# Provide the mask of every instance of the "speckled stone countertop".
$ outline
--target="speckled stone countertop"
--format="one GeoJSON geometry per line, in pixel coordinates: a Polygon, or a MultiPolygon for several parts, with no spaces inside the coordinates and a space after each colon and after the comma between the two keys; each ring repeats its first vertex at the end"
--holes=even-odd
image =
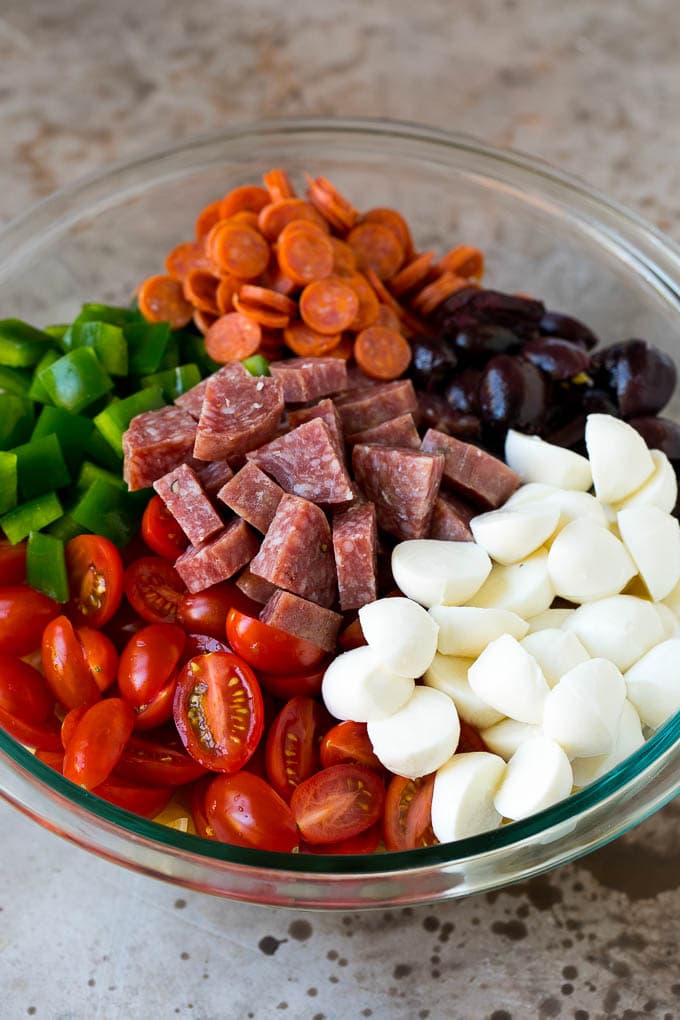
{"type": "MultiPolygon", "coordinates": [[[[0,219],[7,219],[73,177],[155,146],[256,117],[299,113],[383,115],[471,132],[494,143],[525,149],[585,178],[680,239],[680,19],[676,0],[634,0],[624,3],[477,0],[466,5],[437,0],[373,0],[369,3],[205,0],[191,5],[164,0],[4,0],[0,5],[0,219]]],[[[316,914],[250,907],[188,893],[117,868],[68,845],[0,803],[0,995],[2,1020],[31,1016],[53,1020],[192,1017],[196,1020],[340,1020],[371,1017],[375,1020],[517,1020],[559,1017],[675,1020],[680,1017],[680,805],[676,802],[612,845],[547,876],[493,894],[431,907],[357,914],[316,914]]]]}

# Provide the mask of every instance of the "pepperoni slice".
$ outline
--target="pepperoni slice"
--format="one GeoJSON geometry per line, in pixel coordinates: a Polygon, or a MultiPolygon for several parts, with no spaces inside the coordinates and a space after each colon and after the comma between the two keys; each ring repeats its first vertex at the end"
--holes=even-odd
{"type": "Polygon", "coordinates": [[[271,203],[261,210],[258,220],[259,228],[263,235],[270,241],[274,241],[289,223],[296,220],[306,220],[315,223],[324,229],[328,229],[326,223],[313,206],[304,200],[299,198],[292,197],[271,203]]]}
{"type": "Polygon", "coordinates": [[[263,182],[268,193],[271,203],[286,199],[295,197],[295,192],[291,182],[288,176],[284,170],[279,168],[274,168],[263,174],[263,182]]]}
{"type": "Polygon", "coordinates": [[[362,218],[362,222],[373,222],[382,224],[392,230],[404,249],[405,253],[410,256],[413,250],[413,242],[409,226],[405,219],[397,210],[387,207],[376,207],[366,212],[362,218]]]}
{"type": "Polygon", "coordinates": [[[283,295],[269,289],[253,285],[243,285],[233,299],[234,307],[245,315],[264,326],[273,329],[286,327],[296,310],[295,303],[283,295]]]}
{"type": "Polygon", "coordinates": [[[405,255],[404,247],[392,228],[381,223],[373,222],[362,222],[349,233],[347,240],[357,258],[359,269],[372,270],[380,280],[387,280],[394,276],[403,263],[405,255]]]}
{"type": "Polygon", "coordinates": [[[185,242],[178,245],[167,254],[165,261],[165,267],[167,274],[175,279],[183,281],[192,269],[201,269],[210,271],[214,268],[210,259],[207,255],[202,244],[198,242],[185,242]]]}
{"type": "Polygon", "coordinates": [[[249,210],[243,210],[229,217],[225,222],[233,224],[244,224],[259,232],[259,228],[258,224],[259,218],[257,213],[249,210]]]}
{"type": "Polygon", "coordinates": [[[343,334],[338,345],[325,352],[325,356],[338,358],[347,362],[353,356],[354,342],[354,337],[348,334],[343,334]]]}
{"type": "Polygon", "coordinates": [[[293,221],[279,235],[277,255],[280,268],[284,275],[294,282],[303,286],[315,280],[326,278],[332,274],[334,263],[334,252],[330,239],[326,233],[314,223],[303,221],[293,221]]]}
{"type": "Polygon", "coordinates": [[[219,311],[216,294],[221,280],[213,274],[203,269],[191,269],[183,281],[183,292],[186,299],[197,309],[216,315],[219,311]]]}
{"type": "Polygon", "coordinates": [[[221,277],[216,293],[216,302],[220,314],[225,315],[234,310],[233,300],[242,285],[240,281],[234,277],[229,275],[225,275],[221,277]]]}
{"type": "Polygon", "coordinates": [[[359,310],[359,299],[355,291],[344,278],[329,277],[322,280],[316,280],[306,286],[300,297],[300,314],[305,323],[313,329],[325,335],[335,335],[350,327],[356,318],[359,310]]]}
{"type": "Polygon", "coordinates": [[[393,294],[400,295],[424,284],[430,274],[434,257],[434,252],[426,251],[407,264],[390,280],[390,287],[393,294]]]}
{"type": "Polygon", "coordinates": [[[342,338],[341,334],[331,335],[325,335],[314,330],[301,321],[294,321],[284,331],[284,342],[288,348],[300,357],[316,357],[326,355],[335,350],[340,343],[342,338]]]}
{"type": "Polygon", "coordinates": [[[256,353],[260,346],[262,335],[260,325],[252,319],[239,312],[232,312],[217,319],[210,327],[205,335],[205,345],[206,353],[217,362],[224,364],[233,360],[242,360],[256,353]]]}
{"type": "Polygon", "coordinates": [[[204,207],[197,218],[195,225],[196,240],[200,241],[206,237],[210,231],[221,218],[221,202],[217,200],[204,207]]]}
{"type": "Polygon", "coordinates": [[[368,281],[375,292],[380,302],[390,308],[397,317],[401,318],[403,314],[403,308],[386,288],[385,285],[372,269],[367,269],[366,276],[368,281]]]}
{"type": "Polygon", "coordinates": [[[420,290],[412,300],[413,307],[421,314],[425,316],[429,315],[442,303],[459,290],[469,286],[469,281],[452,273],[447,271],[420,290]]]}
{"type": "Polygon", "coordinates": [[[257,214],[271,200],[268,191],[258,185],[244,185],[235,188],[228,192],[221,200],[219,204],[222,219],[228,219],[241,211],[251,211],[257,214]]]}
{"type": "Polygon", "coordinates": [[[296,313],[297,308],[296,303],[284,294],[275,290],[251,284],[242,284],[239,290],[239,297],[249,302],[258,303],[279,311],[290,317],[296,313]]]}
{"type": "Polygon", "coordinates": [[[378,317],[373,325],[391,330],[395,332],[401,332],[401,320],[396,314],[390,306],[384,304],[380,304],[378,317]]]}
{"type": "Polygon", "coordinates": [[[333,271],[334,275],[350,275],[356,271],[357,267],[357,261],[355,253],[349,245],[344,241],[335,237],[330,237],[330,241],[333,249],[334,260],[333,271]]]}
{"type": "Polygon", "coordinates": [[[306,174],[305,178],[308,186],[308,195],[311,203],[332,226],[341,233],[346,233],[355,225],[359,218],[358,210],[343,196],[327,178],[321,176],[314,179],[306,174]]]}
{"type": "Polygon", "coordinates": [[[269,246],[260,233],[246,224],[227,222],[212,229],[208,241],[211,256],[222,270],[239,279],[255,279],[267,268],[270,256],[269,246]]]}
{"type": "Polygon", "coordinates": [[[184,327],[192,320],[193,308],[184,297],[181,283],[170,276],[160,274],[148,278],[140,286],[137,292],[137,298],[140,312],[148,322],[168,322],[174,330],[184,327]]]}
{"type": "Polygon", "coordinates": [[[358,299],[359,305],[357,314],[349,328],[358,332],[376,322],[379,312],[380,303],[375,292],[366,279],[361,273],[356,272],[351,275],[343,278],[353,289],[358,299]]]}
{"type": "Polygon", "coordinates": [[[192,317],[195,325],[204,336],[217,320],[218,316],[215,315],[200,309],[195,309],[192,317]]]}
{"type": "Polygon", "coordinates": [[[480,250],[469,245],[458,245],[445,254],[441,259],[439,265],[440,269],[468,279],[481,280],[484,270],[484,256],[480,250]]]}
{"type": "Polygon", "coordinates": [[[390,381],[396,379],[406,371],[411,360],[411,349],[407,341],[396,331],[378,326],[372,326],[360,332],[356,339],[354,347],[354,357],[361,370],[370,377],[382,381],[390,381]]]}

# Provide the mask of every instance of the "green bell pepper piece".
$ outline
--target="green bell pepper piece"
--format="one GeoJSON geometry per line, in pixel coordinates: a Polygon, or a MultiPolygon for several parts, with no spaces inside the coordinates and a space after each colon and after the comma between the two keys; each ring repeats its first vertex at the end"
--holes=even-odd
{"type": "Polygon", "coordinates": [[[122,400],[112,403],[94,418],[94,424],[110,445],[118,454],[122,454],[122,437],[132,419],[139,414],[162,407],[165,403],[162,391],[159,386],[151,386],[141,390],[122,400]]]}
{"type": "Polygon", "coordinates": [[[259,354],[256,354],[243,360],[242,365],[252,376],[270,376],[269,363],[265,357],[259,354]]]}
{"type": "Polygon", "coordinates": [[[119,547],[125,546],[134,536],[139,527],[140,515],[135,505],[128,498],[128,494],[119,487],[102,478],[94,480],[89,488],[70,511],[72,519],[88,530],[108,538],[119,547]]]}
{"type": "Polygon", "coordinates": [[[16,507],[18,489],[17,458],[14,452],[3,452],[0,452],[0,515],[16,507]]]}
{"type": "Polygon", "coordinates": [[[30,372],[22,369],[17,369],[0,366],[0,391],[11,393],[18,396],[24,397],[28,397],[32,381],[32,376],[30,372]]]}
{"type": "Polygon", "coordinates": [[[31,531],[38,531],[57,520],[63,512],[61,503],[57,494],[52,492],[37,497],[14,508],[0,518],[0,526],[11,543],[15,544],[28,536],[31,531]]]}
{"type": "Polygon", "coordinates": [[[72,350],[81,347],[91,347],[94,351],[105,370],[112,376],[126,377],[128,373],[128,349],[121,327],[104,322],[89,321],[74,324],[72,328],[72,350]]]}
{"type": "Polygon", "coordinates": [[[44,332],[61,346],[62,344],[63,338],[70,327],[68,324],[55,324],[44,327],[44,332]]]}
{"type": "Polygon", "coordinates": [[[28,396],[32,400],[44,404],[51,404],[52,402],[43,384],[39,378],[40,373],[46,368],[58,361],[60,356],[58,352],[54,350],[48,350],[37,364],[28,396]]]}
{"type": "Polygon", "coordinates": [[[31,439],[36,440],[51,434],[56,436],[71,476],[75,475],[84,457],[90,438],[94,431],[94,425],[89,419],[83,416],[72,414],[62,408],[50,406],[45,406],[42,410],[34,427],[31,439]]]}
{"type": "Polygon", "coordinates": [[[18,486],[22,500],[30,500],[45,493],[67,486],[71,479],[57,436],[51,434],[37,439],[33,438],[27,443],[14,448],[13,452],[17,458],[18,486]]]}
{"type": "Polygon", "coordinates": [[[30,437],[34,424],[35,418],[33,404],[25,398],[9,393],[1,393],[0,398],[0,450],[6,450],[26,441],[30,437]]]}
{"type": "Polygon", "coordinates": [[[10,318],[0,321],[0,365],[17,368],[24,367],[30,367],[38,363],[45,352],[47,346],[52,345],[52,338],[44,332],[16,318],[10,318]]]}
{"type": "Polygon", "coordinates": [[[88,439],[86,444],[85,451],[86,455],[90,458],[98,465],[103,467],[116,474],[120,475],[122,471],[122,452],[115,451],[97,428],[94,428],[88,439]]]}
{"type": "Polygon", "coordinates": [[[87,529],[74,520],[70,513],[67,510],[60,518],[46,528],[48,533],[66,543],[76,536],[87,532],[87,529]]]}
{"type": "Polygon", "coordinates": [[[177,367],[142,377],[141,381],[144,387],[157,385],[161,387],[164,395],[168,401],[173,401],[179,396],[191,389],[201,381],[201,374],[196,364],[185,364],[177,367]]]}
{"type": "Polygon", "coordinates": [[[86,408],[113,389],[113,382],[101,364],[93,350],[88,347],[81,347],[71,351],[43,370],[38,377],[43,384],[50,398],[55,405],[76,413],[86,408]]]}
{"type": "Polygon", "coordinates": [[[126,484],[120,475],[106,469],[90,461],[86,460],[82,465],[76,481],[76,490],[79,492],[87,491],[96,479],[102,479],[126,492],[127,490],[126,484]]]}
{"type": "Polygon", "coordinates": [[[128,346],[129,358],[129,372],[134,375],[145,375],[159,371],[171,337],[171,331],[168,323],[149,323],[142,319],[138,319],[127,324],[123,328],[123,334],[128,346]]]}
{"type": "Polygon", "coordinates": [[[210,357],[206,352],[203,337],[186,331],[177,331],[182,361],[194,363],[198,365],[203,377],[210,375],[219,370],[223,366],[210,357]]]}
{"type": "Polygon", "coordinates": [[[64,541],[54,536],[34,531],[30,533],[27,547],[26,562],[27,581],[30,586],[60,603],[66,603],[69,598],[69,588],[64,549],[64,541]]]}

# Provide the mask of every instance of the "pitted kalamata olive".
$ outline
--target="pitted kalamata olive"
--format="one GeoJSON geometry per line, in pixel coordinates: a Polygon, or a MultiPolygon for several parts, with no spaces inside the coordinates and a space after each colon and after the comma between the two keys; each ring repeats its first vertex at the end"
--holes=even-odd
{"type": "Polygon", "coordinates": [[[680,467],[680,423],[665,418],[645,417],[630,418],[630,423],[642,436],[650,449],[659,449],[676,465],[676,472],[680,467]]]}
{"type": "Polygon", "coordinates": [[[418,407],[416,413],[416,423],[421,432],[430,428],[438,430],[465,440],[474,440],[479,437],[481,429],[480,420],[476,415],[456,412],[444,398],[433,393],[421,391],[417,393],[418,401],[418,407]]]}
{"type": "Polygon", "coordinates": [[[509,355],[499,355],[490,361],[483,372],[479,387],[479,397],[482,419],[486,425],[496,428],[514,428],[531,433],[539,432],[546,415],[548,400],[548,386],[540,370],[528,361],[509,355]]]}
{"type": "Polygon", "coordinates": [[[576,450],[580,453],[585,453],[585,430],[586,418],[585,414],[578,414],[553,429],[545,430],[542,434],[545,439],[552,444],[576,450]]]}
{"type": "Polygon", "coordinates": [[[456,372],[446,387],[444,395],[450,406],[458,413],[479,415],[478,387],[481,376],[481,370],[467,368],[456,372]]]}
{"type": "Polygon", "coordinates": [[[583,390],[581,401],[581,406],[586,414],[594,413],[611,415],[615,417],[621,417],[616,403],[611,394],[604,390],[596,387],[588,387],[583,390]]]}
{"type": "Polygon", "coordinates": [[[652,415],[659,412],[668,402],[672,395],[677,381],[677,370],[671,357],[655,346],[642,339],[631,339],[607,347],[593,355],[593,366],[601,370],[606,383],[616,394],[620,411],[624,418],[652,415]]]}
{"type": "Polygon", "coordinates": [[[590,359],[586,351],[581,347],[569,341],[557,338],[542,337],[529,341],[524,347],[521,353],[524,357],[554,380],[559,381],[571,379],[588,370],[590,359]]]}
{"type": "Polygon", "coordinates": [[[443,335],[447,338],[480,325],[488,325],[505,327],[523,339],[528,339],[538,335],[538,327],[545,310],[544,305],[539,301],[493,290],[475,289],[467,288],[456,293],[440,306],[436,316],[436,320],[443,335]]]}
{"type": "Polygon", "coordinates": [[[451,376],[457,367],[457,357],[448,344],[436,338],[425,336],[414,338],[411,346],[412,354],[412,360],[409,373],[417,387],[428,390],[440,388],[451,376]]]}
{"type": "Polygon", "coordinates": [[[546,311],[540,320],[539,327],[540,333],[545,336],[559,338],[583,345],[587,350],[597,346],[598,338],[585,324],[570,316],[552,311],[546,311]]]}
{"type": "Polygon", "coordinates": [[[523,341],[516,333],[506,327],[492,324],[482,324],[459,331],[450,341],[459,353],[463,353],[471,360],[484,362],[496,354],[519,352],[522,347],[523,341]]]}

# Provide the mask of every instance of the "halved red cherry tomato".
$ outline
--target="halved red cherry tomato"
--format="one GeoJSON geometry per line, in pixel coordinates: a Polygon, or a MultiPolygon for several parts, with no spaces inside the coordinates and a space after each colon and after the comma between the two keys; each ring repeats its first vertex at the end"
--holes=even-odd
{"type": "Polygon", "coordinates": [[[301,841],[300,853],[321,854],[340,854],[344,855],[355,854],[365,854],[374,853],[378,847],[382,836],[380,825],[376,824],[355,836],[335,843],[325,844],[321,846],[301,841]]]}
{"type": "Polygon", "coordinates": [[[338,647],[343,651],[348,651],[362,646],[367,645],[359,619],[358,618],[343,629],[338,638],[338,647]]]}
{"type": "Polygon", "coordinates": [[[135,708],[135,718],[134,727],[135,731],[145,732],[156,729],[173,718],[173,706],[177,683],[177,673],[171,677],[169,681],[147,704],[135,708]]]}
{"type": "Polygon", "coordinates": [[[291,809],[303,838],[308,842],[316,845],[339,842],[357,835],[374,825],[382,815],[385,799],[385,791],[382,780],[373,770],[360,766],[348,764],[339,764],[318,772],[297,786],[291,800],[291,809]]]}
{"type": "Polygon", "coordinates": [[[194,657],[212,652],[221,651],[231,651],[226,641],[215,638],[208,635],[190,633],[186,635],[186,641],[181,660],[182,665],[194,657]]]}
{"type": "Polygon", "coordinates": [[[88,709],[89,705],[82,705],[73,709],[69,710],[62,720],[60,735],[62,744],[65,750],[73,734],[78,723],[88,709]]]}
{"type": "Polygon", "coordinates": [[[117,775],[141,785],[158,786],[178,786],[192,782],[205,774],[206,769],[183,751],[163,744],[132,737],[127,744],[115,769],[117,775]]]}
{"type": "Polygon", "coordinates": [[[137,709],[151,702],[167,684],[178,666],[185,645],[186,637],[182,628],[174,624],[152,624],[137,632],[130,640],[121,654],[118,672],[118,684],[121,696],[137,709]]]}
{"type": "Polygon", "coordinates": [[[228,652],[215,652],[191,659],[178,674],[174,703],[174,719],[179,734],[189,754],[209,770],[231,773],[237,772],[252,755],[262,735],[264,724],[264,709],[262,695],[254,673],[243,660],[228,652]]]}
{"type": "Polygon", "coordinates": [[[383,823],[383,834],[386,849],[392,851],[407,850],[434,845],[438,842],[431,828],[431,809],[434,780],[434,774],[416,779],[409,779],[399,776],[394,776],[389,785],[387,790],[383,823]]]}
{"type": "Polygon", "coordinates": [[[176,623],[178,609],[181,598],[185,591],[185,587],[180,577],[170,563],[159,557],[141,557],[129,565],[124,576],[124,592],[131,606],[145,621],[152,623],[176,623]]]}
{"type": "Polygon", "coordinates": [[[0,652],[21,656],[26,655],[40,647],[42,634],[47,624],[61,612],[60,606],[53,600],[25,585],[15,585],[0,588],[0,652]]]}
{"type": "Polygon", "coordinates": [[[273,673],[259,672],[258,675],[262,688],[267,691],[274,697],[280,700],[285,700],[298,696],[316,697],[320,695],[323,677],[330,659],[325,658],[318,666],[311,670],[296,672],[290,675],[280,675],[273,673]]]}
{"type": "Polygon", "coordinates": [[[58,720],[54,717],[41,724],[24,723],[0,707],[0,728],[8,733],[17,741],[33,749],[57,752],[62,750],[58,720]]]}
{"type": "Polygon", "coordinates": [[[456,753],[463,753],[483,751],[488,753],[488,749],[481,736],[477,730],[469,724],[460,719],[460,732],[459,741],[456,749],[456,753]]]}
{"type": "Polygon", "coordinates": [[[155,818],[167,806],[173,795],[173,790],[169,787],[155,787],[141,786],[119,777],[113,775],[93,790],[95,794],[108,802],[140,816],[151,819],[155,818]]]}
{"type": "Polygon", "coordinates": [[[233,608],[251,615],[258,612],[260,607],[245,595],[236,585],[226,581],[197,593],[186,593],[180,600],[177,615],[177,621],[186,630],[211,636],[220,639],[224,638],[228,611],[233,608]]]}
{"type": "Polygon", "coordinates": [[[120,554],[112,542],[102,536],[92,535],[79,535],[69,541],[65,548],[71,598],[70,609],[76,622],[98,628],[107,623],[113,616],[121,601],[123,590],[123,567],[120,554]]]}
{"type": "Polygon", "coordinates": [[[134,718],[132,707],[120,698],[109,698],[90,707],[78,722],[66,746],[64,761],[64,775],[73,782],[91,791],[106,780],[117,764],[132,733],[134,718]]]}
{"type": "Polygon", "coordinates": [[[83,650],[86,663],[100,692],[106,691],[115,681],[118,668],[118,656],[114,644],[107,635],[98,630],[88,627],[76,627],[75,632],[83,650]]]}
{"type": "Polygon", "coordinates": [[[143,515],[141,527],[142,538],[152,552],[172,562],[186,549],[189,543],[186,536],[159,496],[155,495],[149,501],[143,515]]]}
{"type": "Polygon", "coordinates": [[[350,721],[346,721],[338,724],[327,732],[322,741],[320,751],[320,758],[322,767],[327,768],[333,765],[344,763],[361,765],[378,771],[382,773],[383,767],[373,751],[366,724],[350,721]]]}
{"type": "Polygon", "coordinates": [[[326,657],[326,652],[305,640],[297,638],[277,628],[272,627],[256,618],[245,614],[236,609],[231,609],[227,617],[226,631],[228,640],[234,651],[256,669],[280,675],[285,675],[313,669],[326,657]]]}
{"type": "Polygon", "coordinates": [[[276,717],[269,728],[266,743],[266,767],[267,777],[272,787],[285,801],[289,802],[294,790],[300,783],[315,773],[319,767],[319,749],[322,706],[310,697],[297,696],[289,700],[276,717]]]}
{"type": "Polygon", "coordinates": [[[198,834],[205,839],[216,840],[217,838],[215,831],[209,821],[206,812],[206,795],[209,787],[214,778],[213,774],[209,774],[193,784],[190,797],[190,810],[194,825],[198,834]]]}
{"type": "Polygon", "coordinates": [[[6,540],[0,540],[0,586],[21,584],[26,579],[26,558],[27,544],[23,542],[12,544],[6,540]]]}
{"type": "Polygon", "coordinates": [[[14,656],[0,653],[0,707],[9,714],[26,723],[40,725],[53,717],[55,700],[44,679],[38,670],[14,656]]]}
{"type": "Polygon", "coordinates": [[[63,769],[64,755],[63,751],[56,751],[36,750],[35,755],[36,758],[56,771],[63,774],[63,769]]]}
{"type": "Polygon", "coordinates": [[[205,800],[207,822],[214,829],[217,840],[236,845],[278,852],[291,852],[299,846],[299,836],[291,810],[278,794],[261,778],[246,770],[237,774],[220,776],[213,779],[208,788],[205,800]]]}
{"type": "Polygon", "coordinates": [[[71,622],[66,616],[60,616],[48,623],[44,631],[42,642],[42,659],[45,678],[53,694],[60,703],[69,709],[85,704],[92,704],[101,698],[101,692],[88,666],[83,647],[71,622]]]}

